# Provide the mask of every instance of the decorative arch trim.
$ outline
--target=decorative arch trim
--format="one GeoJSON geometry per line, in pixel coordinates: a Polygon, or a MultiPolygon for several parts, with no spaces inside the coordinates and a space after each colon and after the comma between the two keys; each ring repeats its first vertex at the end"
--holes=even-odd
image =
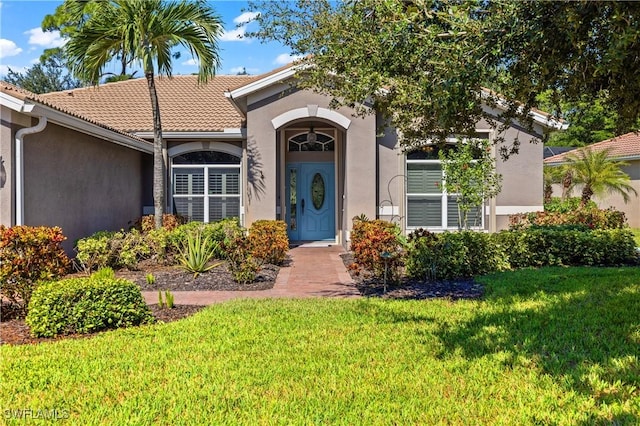
{"type": "Polygon", "coordinates": [[[168,149],[168,153],[169,157],[173,157],[190,152],[205,151],[214,151],[223,152],[242,158],[243,149],[240,147],[232,144],[221,142],[215,142],[191,142],[178,145],[168,149]]]}
{"type": "Polygon", "coordinates": [[[307,107],[299,108],[288,111],[272,119],[272,124],[275,130],[286,124],[295,120],[306,118],[319,118],[327,120],[341,127],[345,130],[349,128],[351,121],[350,119],[335,111],[325,108],[319,107],[316,105],[308,105],[307,107]]]}

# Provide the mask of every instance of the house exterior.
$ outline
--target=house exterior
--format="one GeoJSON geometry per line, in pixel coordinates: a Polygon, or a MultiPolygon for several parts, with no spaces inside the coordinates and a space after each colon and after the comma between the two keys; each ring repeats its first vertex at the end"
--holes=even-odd
{"type": "MultiPolygon", "coordinates": [[[[640,132],[632,132],[596,143],[580,149],[586,149],[598,151],[609,149],[611,150],[609,156],[612,160],[623,161],[629,165],[622,167],[622,171],[631,177],[631,186],[637,191],[638,195],[629,192],[630,201],[625,203],[622,196],[616,193],[607,194],[603,196],[594,196],[592,201],[595,201],[599,208],[607,208],[612,207],[625,213],[630,227],[640,228],[640,132]]],[[[578,149],[577,149],[546,158],[543,163],[550,165],[561,165],[567,163],[567,156],[576,153],[578,149]]],[[[571,196],[580,196],[582,188],[578,186],[573,191],[571,196]]],[[[553,189],[555,193],[560,193],[562,189],[559,185],[554,185],[553,189]]]]}
{"type": "MultiPolygon", "coordinates": [[[[357,118],[350,108],[331,109],[329,97],[294,87],[295,66],[288,66],[260,76],[217,76],[206,85],[198,85],[196,75],[157,79],[164,138],[167,143],[167,211],[205,222],[227,217],[239,217],[244,227],[261,218],[286,220],[291,241],[319,240],[348,245],[353,216],[361,215],[395,221],[406,231],[421,227],[436,231],[458,228],[455,195],[440,192],[442,176],[435,145],[406,154],[400,149],[396,132],[388,128],[383,136],[376,134],[382,119],[374,114],[357,118]]],[[[1,86],[2,121],[0,154],[6,178],[0,190],[0,223],[7,226],[18,224],[60,226],[69,238],[66,248],[70,251],[74,241],[98,230],[125,228],[143,214],[152,214],[152,120],[146,80],[138,79],[36,96],[3,82],[1,86]]],[[[550,124],[546,116],[535,112],[533,132],[515,125],[504,134],[507,143],[517,138],[523,142],[518,153],[505,162],[497,158],[497,171],[503,175],[503,189],[496,198],[485,202],[475,213],[477,229],[493,231],[507,227],[509,214],[542,210],[542,145],[526,142],[541,135],[550,124]]],[[[498,135],[487,123],[478,123],[478,135],[492,140],[498,135]]]]}

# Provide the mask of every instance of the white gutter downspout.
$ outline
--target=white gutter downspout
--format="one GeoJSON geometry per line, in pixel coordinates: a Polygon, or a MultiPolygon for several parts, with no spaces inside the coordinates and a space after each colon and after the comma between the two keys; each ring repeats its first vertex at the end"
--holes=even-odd
{"type": "Polygon", "coordinates": [[[47,118],[44,116],[39,116],[39,121],[35,126],[21,129],[16,132],[15,139],[15,167],[16,171],[15,200],[16,204],[15,211],[15,225],[20,226],[24,224],[24,183],[23,160],[23,138],[25,135],[38,133],[44,130],[47,124],[47,118]]]}

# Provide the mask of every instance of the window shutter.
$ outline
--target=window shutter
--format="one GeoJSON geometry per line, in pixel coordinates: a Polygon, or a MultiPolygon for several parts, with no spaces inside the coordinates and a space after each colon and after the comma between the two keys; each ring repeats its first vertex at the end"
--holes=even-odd
{"type": "Polygon", "coordinates": [[[442,170],[439,164],[431,164],[409,163],[407,165],[407,194],[437,194],[441,193],[442,170]]]}

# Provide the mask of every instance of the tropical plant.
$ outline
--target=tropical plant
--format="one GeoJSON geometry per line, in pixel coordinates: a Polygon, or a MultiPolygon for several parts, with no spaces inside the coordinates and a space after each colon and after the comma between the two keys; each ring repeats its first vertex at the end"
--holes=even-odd
{"type": "Polygon", "coordinates": [[[627,163],[610,158],[611,148],[601,150],[581,149],[576,153],[567,156],[568,163],[567,167],[571,171],[574,184],[582,184],[582,197],[581,201],[582,205],[586,205],[594,194],[599,195],[607,192],[618,193],[622,196],[626,204],[630,199],[630,193],[637,195],[637,191],[630,185],[630,177],[620,169],[625,166],[629,164],[627,163]]]}
{"type": "Polygon", "coordinates": [[[208,236],[203,239],[200,231],[188,234],[183,246],[179,251],[178,259],[182,267],[188,271],[194,273],[194,277],[201,273],[206,272],[220,265],[221,263],[210,264],[217,250],[218,243],[214,241],[208,236]]]}
{"type": "Polygon", "coordinates": [[[487,139],[471,139],[467,141],[460,141],[453,150],[440,150],[439,155],[444,175],[443,188],[450,194],[455,194],[458,212],[458,229],[469,229],[469,213],[474,209],[481,208],[484,201],[495,196],[500,192],[502,176],[495,171],[495,160],[491,152],[491,142],[487,139]]]}
{"type": "Polygon", "coordinates": [[[160,110],[155,83],[155,73],[172,76],[172,57],[171,49],[179,45],[187,48],[198,64],[198,81],[204,84],[220,65],[217,41],[223,30],[221,19],[204,0],[193,1],[167,2],[160,0],[114,0],[102,3],[92,11],[78,30],[70,34],[70,40],[65,47],[65,53],[73,65],[74,75],[97,85],[106,65],[120,54],[126,62],[141,63],[148,85],[153,117],[154,141],[154,172],[153,187],[155,224],[156,228],[161,228],[165,204],[166,180],[166,166],[164,156],[165,144],[163,140],[160,110]]]}

